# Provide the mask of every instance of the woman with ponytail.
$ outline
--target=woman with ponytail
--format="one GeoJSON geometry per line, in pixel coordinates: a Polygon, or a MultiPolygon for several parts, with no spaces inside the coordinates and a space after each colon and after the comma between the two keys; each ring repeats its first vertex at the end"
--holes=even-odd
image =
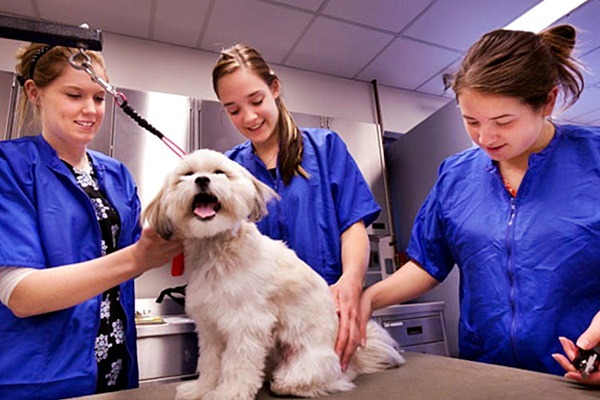
{"type": "Polygon", "coordinates": [[[274,239],[282,240],[330,284],[340,316],[340,323],[336,348],[344,369],[357,346],[359,339],[358,307],[370,251],[366,227],[376,219],[380,210],[366,182],[343,142],[335,132],[325,129],[298,128],[282,100],[280,80],[256,49],[243,44],[239,44],[222,51],[212,73],[213,88],[234,126],[248,140],[227,152],[228,156],[245,167],[259,179],[277,192],[281,200],[269,204],[269,214],[257,223],[260,231],[274,239]]]}
{"type": "Polygon", "coordinates": [[[476,146],[448,158],[441,164],[437,181],[416,217],[408,250],[410,260],[393,275],[366,290],[361,300],[361,322],[366,321],[373,310],[417,297],[444,280],[456,264],[460,270],[459,356],[465,359],[557,374],[567,373],[567,378],[589,384],[600,384],[600,371],[582,375],[571,363],[579,351],[573,342],[588,351],[600,343],[600,163],[600,127],[559,125],[551,119],[559,98],[566,107],[576,102],[584,87],[579,64],[572,54],[576,40],[576,30],[570,25],[559,25],[538,34],[521,31],[496,30],[484,35],[470,48],[453,80],[453,88],[467,132],[476,146]]]}
{"type": "MultiPolygon", "coordinates": [[[[31,110],[41,129],[39,135],[0,142],[0,399],[23,400],[54,400],[134,388],[139,385],[136,343],[134,278],[152,268],[160,267],[182,251],[182,241],[165,241],[151,228],[142,229],[139,219],[141,210],[136,186],[129,172],[121,162],[86,147],[97,135],[105,113],[105,91],[92,81],[86,72],[72,67],[68,59],[78,56],[78,49],[32,43],[18,50],[16,72],[21,87],[19,108],[21,117],[31,110]]],[[[105,80],[109,79],[101,53],[88,51],[94,71],[105,80]]]]}

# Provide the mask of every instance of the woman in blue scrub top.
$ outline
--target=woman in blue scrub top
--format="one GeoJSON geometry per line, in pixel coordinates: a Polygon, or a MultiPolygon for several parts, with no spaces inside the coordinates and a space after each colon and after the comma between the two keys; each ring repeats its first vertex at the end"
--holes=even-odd
{"type": "Polygon", "coordinates": [[[551,118],[559,94],[568,107],[578,99],[583,89],[583,76],[572,53],[576,40],[576,30],[568,25],[560,25],[538,34],[519,31],[497,30],[484,35],[471,47],[453,81],[453,86],[467,132],[476,146],[446,159],[440,167],[437,181],[416,217],[407,253],[412,259],[391,276],[366,290],[361,303],[363,321],[376,309],[417,297],[444,280],[456,263],[460,271],[459,357],[466,359],[561,375],[581,383],[600,385],[600,371],[584,376],[570,364],[578,352],[572,340],[587,351],[600,343],[600,127],[555,124],[551,118]]]}
{"type": "Polygon", "coordinates": [[[282,240],[329,283],[338,308],[340,323],[336,348],[344,369],[357,346],[359,337],[358,308],[369,256],[369,243],[366,227],[375,220],[380,210],[367,184],[342,140],[335,132],[323,129],[298,129],[282,100],[280,81],[257,50],[241,43],[222,51],[213,71],[213,88],[234,126],[248,141],[228,151],[227,155],[245,167],[260,180],[275,190],[282,199],[269,205],[269,214],[257,224],[260,231],[274,239],[282,240]]]}
{"type": "MultiPolygon", "coordinates": [[[[163,265],[182,251],[181,242],[163,240],[152,229],[140,227],[140,204],[135,183],[123,164],[86,147],[97,134],[105,112],[104,91],[92,81],[86,72],[72,68],[67,60],[77,49],[32,44],[22,48],[18,55],[17,75],[22,86],[21,115],[31,106],[41,122],[41,135],[0,142],[0,399],[48,399],[67,398],[136,387],[138,383],[133,278],[152,268],[163,265]]],[[[101,54],[89,51],[93,68],[106,81],[106,71],[101,54]]]]}

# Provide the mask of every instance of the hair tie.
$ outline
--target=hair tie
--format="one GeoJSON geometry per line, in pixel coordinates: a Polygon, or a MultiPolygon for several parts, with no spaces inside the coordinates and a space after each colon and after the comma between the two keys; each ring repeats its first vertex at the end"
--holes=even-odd
{"type": "Polygon", "coordinates": [[[21,87],[24,87],[25,81],[26,83],[27,78],[24,77],[20,75],[17,75],[16,77],[21,87]]]}
{"type": "Polygon", "coordinates": [[[40,57],[41,57],[47,52],[55,46],[49,45],[45,45],[47,46],[42,47],[36,51],[32,58],[30,62],[29,77],[29,79],[33,79],[35,67],[40,57]]]}

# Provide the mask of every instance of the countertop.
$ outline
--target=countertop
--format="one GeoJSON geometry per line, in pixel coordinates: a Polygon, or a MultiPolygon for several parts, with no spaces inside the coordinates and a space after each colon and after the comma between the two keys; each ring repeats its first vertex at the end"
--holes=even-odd
{"type": "Polygon", "coordinates": [[[137,339],[155,336],[159,336],[179,334],[187,333],[195,331],[195,325],[192,319],[183,314],[176,315],[162,316],[161,319],[164,323],[148,323],[148,324],[136,322],[137,339]]]}
{"type": "MultiPolygon", "coordinates": [[[[461,360],[454,358],[410,352],[404,352],[407,363],[401,367],[370,375],[364,375],[357,378],[355,382],[357,386],[353,391],[331,395],[324,398],[330,400],[407,399],[413,400],[450,399],[483,399],[487,400],[506,399],[546,400],[553,399],[600,399],[600,389],[593,389],[566,381],[562,377],[510,368],[461,360]]],[[[175,389],[181,382],[159,385],[144,386],[138,389],[78,398],[90,400],[152,400],[175,399],[175,389]]],[[[292,397],[274,397],[265,386],[259,393],[257,400],[291,398],[292,397]]]]}

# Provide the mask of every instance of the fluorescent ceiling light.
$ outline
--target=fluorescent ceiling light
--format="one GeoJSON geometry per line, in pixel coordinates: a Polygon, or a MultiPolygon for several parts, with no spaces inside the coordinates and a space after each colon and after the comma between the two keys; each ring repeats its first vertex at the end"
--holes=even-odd
{"type": "Polygon", "coordinates": [[[544,0],[527,12],[505,27],[505,29],[512,30],[519,30],[535,32],[539,32],[587,1],[588,0],[544,0]]]}

